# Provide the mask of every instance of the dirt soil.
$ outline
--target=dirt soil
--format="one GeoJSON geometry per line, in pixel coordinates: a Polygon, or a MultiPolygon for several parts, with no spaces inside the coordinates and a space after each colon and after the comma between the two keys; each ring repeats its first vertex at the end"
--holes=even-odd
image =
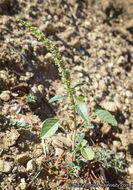
{"type": "MultiPolygon", "coordinates": [[[[74,189],[74,187],[70,187],[69,183],[91,183],[128,184],[124,189],[131,189],[131,182],[133,182],[133,78],[133,0],[96,0],[28,0],[1,0],[0,3],[0,190],[21,190],[30,189],[34,190],[53,189],[74,189]],[[67,120],[63,122],[65,131],[59,129],[55,136],[49,139],[45,142],[49,152],[46,159],[45,157],[40,135],[40,124],[47,118],[68,116],[69,112],[67,101],[62,100],[52,104],[47,103],[50,98],[57,94],[62,94],[64,90],[58,71],[54,63],[51,55],[43,44],[37,40],[34,36],[17,21],[18,17],[37,27],[49,37],[59,49],[62,55],[63,60],[67,63],[72,75],[72,85],[79,83],[86,82],[87,86],[82,87],[77,89],[77,95],[83,95],[89,112],[91,112],[100,107],[105,108],[113,114],[118,122],[118,126],[112,126],[95,119],[95,128],[91,133],[91,137],[94,143],[103,147],[107,147],[114,151],[114,153],[120,152],[126,159],[126,164],[123,172],[117,174],[104,170],[104,179],[93,168],[94,176],[83,178],[83,176],[70,176],[67,170],[67,164],[72,156],[68,154],[62,156],[60,147],[62,143],[68,144],[67,135],[71,133],[72,128],[71,123],[67,124],[67,120]],[[31,127],[19,129],[10,122],[11,119],[27,124],[31,127]],[[64,168],[53,169],[55,173],[50,174],[51,165],[58,160],[64,168]],[[33,98],[33,103],[27,102],[28,94],[33,98]],[[60,154],[62,158],[59,158],[60,154]]],[[[123,186],[116,188],[104,188],[107,189],[123,189],[123,186]]],[[[97,189],[102,189],[102,187],[97,187],[97,189]]],[[[96,189],[91,187],[90,189],[96,189]]]]}

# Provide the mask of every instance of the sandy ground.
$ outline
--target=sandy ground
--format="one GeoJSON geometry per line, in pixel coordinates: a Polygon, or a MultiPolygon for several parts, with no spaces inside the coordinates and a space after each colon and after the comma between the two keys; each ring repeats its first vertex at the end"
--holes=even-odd
{"type": "MultiPolygon", "coordinates": [[[[63,60],[67,63],[72,75],[72,85],[79,83],[85,82],[88,86],[78,88],[76,93],[83,96],[89,112],[91,112],[100,107],[105,108],[113,114],[118,122],[118,127],[109,125],[95,119],[95,128],[91,133],[91,137],[96,144],[110,148],[116,154],[119,152],[126,160],[125,170],[121,173],[112,173],[108,170],[104,170],[106,182],[111,184],[127,184],[126,189],[130,189],[133,178],[133,95],[133,0],[116,0],[115,2],[112,0],[99,0],[95,1],[91,0],[32,0],[28,1],[24,0],[2,0],[0,3],[0,189],[5,190],[18,190],[31,189],[35,190],[52,189],[74,189],[67,184],[74,183],[105,183],[99,173],[94,168],[93,172],[97,178],[93,182],[91,178],[86,179],[83,175],[79,177],[67,175],[68,180],[62,180],[59,176],[66,176],[66,170],[60,169],[58,172],[58,176],[49,174],[49,169],[44,166],[41,161],[44,157],[40,136],[40,124],[47,118],[68,116],[69,111],[67,102],[62,100],[56,104],[49,104],[48,100],[56,94],[62,94],[64,90],[59,74],[52,57],[43,44],[37,40],[34,36],[17,21],[18,17],[37,27],[49,37],[59,49],[62,55],[63,60]],[[10,119],[26,122],[30,127],[26,129],[19,129],[15,126],[11,125],[10,119]],[[35,101],[33,104],[26,101],[29,94],[35,101]]],[[[63,131],[59,130],[53,138],[47,140],[47,144],[50,152],[48,156],[51,158],[46,161],[48,165],[52,164],[52,158],[55,158],[56,146],[59,137],[63,142],[67,135],[63,131]]],[[[71,133],[72,127],[65,122],[63,123],[67,134],[71,133]]],[[[62,159],[62,164],[67,164],[70,155],[66,154],[62,159]]],[[[121,185],[118,189],[124,189],[121,185]]],[[[101,186],[96,189],[102,189],[101,186]]],[[[86,131],[86,139],[88,133],[86,131]]]]}

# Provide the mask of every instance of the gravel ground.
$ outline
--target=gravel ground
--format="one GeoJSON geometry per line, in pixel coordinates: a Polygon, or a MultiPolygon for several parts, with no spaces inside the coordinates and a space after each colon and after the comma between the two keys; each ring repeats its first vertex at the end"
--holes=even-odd
{"type": "MultiPolygon", "coordinates": [[[[0,3],[0,90],[0,189],[5,190],[20,190],[31,189],[35,190],[52,189],[74,189],[68,186],[69,183],[76,182],[85,183],[89,182],[94,184],[98,180],[91,181],[87,181],[81,175],[80,178],[73,176],[64,181],[59,176],[63,176],[67,173],[62,168],[57,175],[50,175],[48,169],[42,162],[44,155],[40,137],[40,125],[46,118],[67,116],[69,112],[67,102],[61,101],[56,104],[49,104],[48,100],[56,94],[63,94],[63,86],[57,69],[54,65],[53,58],[44,45],[40,42],[26,29],[17,21],[18,17],[37,27],[49,37],[59,49],[62,55],[63,60],[67,63],[72,75],[72,85],[84,82],[88,85],[77,89],[76,95],[83,95],[89,112],[91,112],[100,107],[104,108],[112,113],[118,122],[118,127],[105,124],[98,120],[95,120],[95,128],[91,135],[93,141],[103,147],[108,146],[116,154],[119,152],[126,157],[126,165],[123,173],[113,174],[108,171],[104,171],[105,177],[108,183],[112,184],[128,184],[125,189],[131,189],[130,185],[133,180],[133,78],[133,0],[116,0],[115,2],[112,0],[99,0],[95,1],[91,0],[32,0],[28,1],[24,0],[2,0],[0,3]],[[10,119],[26,123],[31,127],[27,129],[17,129],[17,127],[10,124],[10,119]],[[27,104],[27,96],[30,94],[36,102],[27,104]]],[[[67,134],[59,130],[55,136],[47,140],[47,144],[51,155],[47,163],[52,165],[52,158],[59,154],[56,145],[61,143],[67,141],[66,135],[71,133],[71,123],[67,129],[67,122],[63,122],[67,134]]],[[[62,163],[64,165],[69,162],[70,155],[66,154],[63,158],[62,163]]],[[[100,183],[105,183],[102,177],[94,170],[94,172],[100,183]]],[[[105,189],[117,189],[108,187],[105,189]]],[[[102,187],[97,187],[98,190],[102,189],[102,187]]],[[[122,185],[118,189],[123,189],[122,185]]]]}

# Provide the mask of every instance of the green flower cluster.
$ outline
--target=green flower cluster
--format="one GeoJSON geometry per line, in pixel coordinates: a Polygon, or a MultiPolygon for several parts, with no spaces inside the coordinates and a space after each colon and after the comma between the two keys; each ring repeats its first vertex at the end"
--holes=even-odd
{"type": "Polygon", "coordinates": [[[61,55],[56,46],[54,45],[53,45],[52,41],[47,38],[38,28],[34,27],[33,27],[29,24],[20,19],[17,20],[21,23],[21,24],[27,28],[32,32],[33,32],[38,39],[39,40],[41,40],[47,48],[52,54],[54,58],[55,63],[58,67],[59,72],[62,78],[62,81],[65,85],[66,92],[69,93],[70,87],[71,82],[70,73],[65,62],[61,59],[61,55]]]}

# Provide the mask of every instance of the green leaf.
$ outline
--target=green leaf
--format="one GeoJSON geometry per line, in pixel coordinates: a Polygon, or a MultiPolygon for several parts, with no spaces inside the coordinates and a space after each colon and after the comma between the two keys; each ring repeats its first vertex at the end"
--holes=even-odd
{"type": "Polygon", "coordinates": [[[10,124],[12,125],[16,125],[16,121],[14,119],[10,119],[10,124]]]}
{"type": "Polygon", "coordinates": [[[87,140],[83,139],[82,143],[81,144],[82,148],[87,144],[87,140]]]}
{"type": "Polygon", "coordinates": [[[59,94],[59,95],[54,96],[54,97],[49,100],[49,103],[51,103],[58,100],[65,98],[65,96],[59,94]]]}
{"type": "Polygon", "coordinates": [[[90,148],[82,148],[81,150],[81,154],[84,155],[82,156],[88,160],[90,160],[94,159],[95,155],[94,151],[90,148]]]}
{"type": "Polygon", "coordinates": [[[50,119],[46,119],[42,124],[41,131],[40,135],[42,139],[43,137],[45,139],[51,136],[57,131],[59,124],[59,119],[52,118],[48,118],[50,119]]]}
{"type": "Polygon", "coordinates": [[[79,96],[75,98],[79,100],[79,101],[83,101],[84,97],[83,96],[79,96]]]}
{"type": "Polygon", "coordinates": [[[88,111],[86,105],[84,103],[80,102],[76,102],[76,110],[79,115],[86,121],[89,121],[88,111]]]}
{"type": "Polygon", "coordinates": [[[77,87],[87,85],[86,83],[80,83],[76,85],[73,87],[73,89],[77,87]]]}
{"type": "Polygon", "coordinates": [[[97,116],[101,119],[108,123],[116,126],[118,124],[114,117],[106,110],[105,110],[101,108],[99,109],[97,109],[93,114],[97,116]]]}

